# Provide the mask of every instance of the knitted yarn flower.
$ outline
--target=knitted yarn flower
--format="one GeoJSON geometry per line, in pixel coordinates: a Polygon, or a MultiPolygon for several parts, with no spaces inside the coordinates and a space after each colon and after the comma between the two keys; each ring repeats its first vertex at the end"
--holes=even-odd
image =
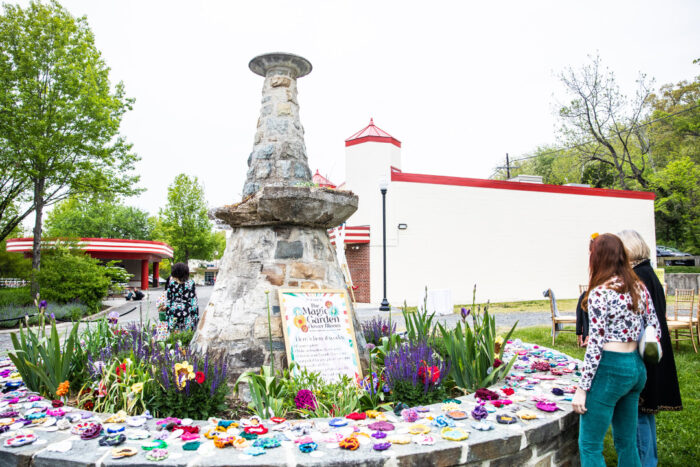
{"type": "Polygon", "coordinates": [[[545,361],[540,360],[536,361],[531,364],[531,368],[532,370],[545,371],[549,371],[550,369],[550,364],[545,361]]]}
{"type": "Polygon", "coordinates": [[[405,409],[401,411],[401,416],[404,421],[410,423],[412,423],[418,420],[419,416],[417,411],[409,408],[410,409],[405,409]]]}
{"type": "Polygon", "coordinates": [[[313,392],[307,389],[300,389],[294,399],[297,409],[304,409],[315,410],[317,406],[316,400],[313,392]]]}
{"type": "Polygon", "coordinates": [[[475,398],[479,399],[488,400],[496,400],[500,398],[498,394],[486,388],[481,388],[477,390],[475,394],[475,398]]]}
{"type": "Polygon", "coordinates": [[[185,388],[187,381],[195,378],[194,367],[186,361],[181,362],[183,363],[177,363],[174,365],[175,379],[177,385],[181,390],[185,388]]]}
{"type": "Polygon", "coordinates": [[[61,397],[67,395],[69,391],[70,384],[68,380],[64,381],[64,382],[60,383],[56,391],[56,396],[61,397]]]}
{"type": "Polygon", "coordinates": [[[472,411],[471,414],[474,419],[479,421],[482,420],[487,417],[488,413],[482,402],[480,402],[480,404],[475,407],[472,411]]]}

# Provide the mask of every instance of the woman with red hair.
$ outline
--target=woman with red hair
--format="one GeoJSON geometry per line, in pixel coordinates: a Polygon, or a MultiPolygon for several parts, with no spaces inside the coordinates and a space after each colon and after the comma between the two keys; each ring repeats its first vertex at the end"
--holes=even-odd
{"type": "Polygon", "coordinates": [[[588,289],[583,301],[588,312],[590,337],[585,356],[580,383],[572,402],[574,411],[580,414],[579,447],[582,467],[595,466],[605,466],[603,454],[603,441],[609,426],[613,424],[613,438],[618,457],[618,466],[641,466],[640,458],[637,448],[637,414],[639,397],[646,381],[646,370],[643,362],[637,351],[637,340],[648,324],[656,328],[656,338],[660,339],[660,328],[649,293],[631,268],[623,243],[616,235],[606,234],[597,237],[592,241],[589,264],[590,274],[588,289]]]}

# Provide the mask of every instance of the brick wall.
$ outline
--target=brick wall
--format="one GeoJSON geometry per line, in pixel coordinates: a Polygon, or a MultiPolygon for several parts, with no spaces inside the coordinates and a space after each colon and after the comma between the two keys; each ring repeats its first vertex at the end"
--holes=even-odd
{"type": "Polygon", "coordinates": [[[357,303],[370,303],[370,265],[369,244],[348,244],[345,253],[353,283],[357,287],[354,292],[357,303]]]}

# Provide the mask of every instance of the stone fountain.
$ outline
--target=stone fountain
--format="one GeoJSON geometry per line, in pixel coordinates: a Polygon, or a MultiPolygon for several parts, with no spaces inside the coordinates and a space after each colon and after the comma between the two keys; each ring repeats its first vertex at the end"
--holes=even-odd
{"type": "MultiPolygon", "coordinates": [[[[346,289],[346,283],[326,229],[340,225],[356,211],[359,198],[350,192],[312,186],[304,139],[304,130],[300,122],[296,80],[312,72],[311,62],[301,57],[285,53],[271,53],[256,57],[249,62],[250,70],[265,78],[262,94],[262,103],[241,202],[214,209],[209,215],[232,227],[209,304],[200,317],[200,322],[193,340],[194,350],[207,351],[227,358],[230,377],[235,378],[244,371],[257,369],[270,361],[266,296],[268,291],[272,315],[273,350],[276,368],[282,368],[286,360],[277,290],[281,288],[328,289],[346,289]]],[[[359,351],[365,350],[361,331],[357,333],[359,351]]],[[[353,309],[354,328],[360,329],[353,309]]]]}

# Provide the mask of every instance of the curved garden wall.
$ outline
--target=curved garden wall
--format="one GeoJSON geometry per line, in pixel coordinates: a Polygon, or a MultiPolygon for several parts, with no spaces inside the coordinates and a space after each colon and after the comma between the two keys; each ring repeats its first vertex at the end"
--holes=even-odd
{"type": "MultiPolygon", "coordinates": [[[[577,362],[555,351],[523,344],[518,359],[504,385],[490,388],[494,392],[483,397],[498,397],[495,401],[483,402],[487,422],[493,429],[480,432],[472,412],[479,404],[473,395],[458,398],[449,405],[437,404],[426,406],[416,422],[405,422],[400,415],[387,411],[381,416],[394,427],[383,439],[371,438],[377,431],[374,419],[356,420],[340,419],[348,424],[341,427],[329,426],[329,419],[312,419],[313,425],[307,433],[318,446],[314,452],[304,453],[294,441],[304,434],[293,426],[301,421],[289,421],[278,424],[266,419],[263,424],[270,431],[260,437],[278,439],[280,446],[261,450],[263,455],[253,456],[246,450],[230,446],[219,448],[202,434],[213,434],[218,420],[182,422],[199,429],[201,443],[196,451],[184,450],[180,433],[156,428],[157,420],[151,419],[138,429],[148,430],[150,438],[142,440],[127,439],[120,447],[134,448],[137,452],[133,457],[112,459],[112,447],[101,447],[96,439],[84,440],[71,432],[72,426],[61,430],[54,426],[44,427],[42,422],[19,429],[35,434],[37,441],[21,447],[7,447],[5,441],[18,433],[16,425],[9,424],[7,419],[0,419],[0,423],[14,428],[0,435],[0,466],[76,466],[128,465],[209,466],[242,465],[258,466],[355,465],[447,466],[460,465],[517,466],[523,465],[552,466],[578,465],[578,416],[571,411],[570,392],[577,379],[577,362]],[[151,444],[156,437],[166,437],[168,457],[160,461],[149,460],[142,446],[151,444]],[[458,442],[441,437],[441,426],[454,423],[454,428],[468,433],[468,438],[458,442]],[[408,433],[417,423],[430,430],[426,436],[433,437],[434,445],[419,444],[420,436],[408,433]],[[342,449],[333,439],[349,438],[353,432],[362,433],[354,436],[360,444],[357,450],[342,449]],[[515,418],[514,424],[497,424],[499,414],[515,418]],[[372,444],[393,441],[387,450],[375,451],[372,444]],[[451,419],[444,414],[454,410],[464,412],[465,418],[453,411],[451,419]]],[[[21,412],[15,418],[25,417],[31,405],[50,406],[50,401],[28,402],[28,393],[13,403],[7,403],[18,394],[9,392],[2,397],[2,411],[14,410],[21,412]]],[[[97,414],[70,408],[64,418],[81,416],[82,420],[104,424],[107,414],[97,414]]],[[[238,436],[242,429],[232,427],[218,436],[238,436]]],[[[124,426],[128,435],[131,428],[125,423],[108,426],[113,429],[124,426]]]]}

